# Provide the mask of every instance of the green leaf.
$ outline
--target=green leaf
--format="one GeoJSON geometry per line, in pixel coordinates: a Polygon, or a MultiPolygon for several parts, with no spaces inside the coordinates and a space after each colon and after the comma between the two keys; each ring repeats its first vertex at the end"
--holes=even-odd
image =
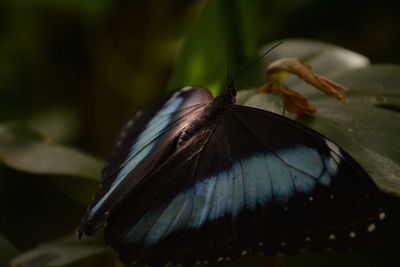
{"type": "Polygon", "coordinates": [[[382,108],[377,105],[377,99],[382,100],[389,96],[393,99],[400,99],[400,66],[380,65],[373,65],[352,70],[331,76],[334,80],[350,88],[349,103],[344,105],[327,97],[310,97],[311,102],[317,106],[318,112],[314,119],[306,118],[302,121],[332,139],[347,150],[367,171],[382,190],[395,195],[400,195],[400,143],[396,141],[400,135],[400,127],[393,122],[400,121],[400,113],[390,109],[382,108]]]}
{"type": "Polygon", "coordinates": [[[257,108],[262,109],[282,115],[284,114],[284,107],[281,95],[273,92],[267,94],[260,92],[256,89],[250,89],[246,90],[242,90],[237,93],[237,99],[236,104],[249,106],[257,108]]]}
{"type": "Polygon", "coordinates": [[[55,143],[66,143],[73,142],[78,137],[79,131],[80,115],[78,111],[71,108],[65,107],[58,107],[56,108],[48,108],[42,111],[33,113],[28,119],[24,120],[26,126],[37,131],[37,132],[46,137],[46,139],[50,140],[55,143]]]}
{"type": "Polygon", "coordinates": [[[12,257],[18,252],[16,248],[7,240],[0,234],[0,266],[7,266],[9,263],[12,257]]]}
{"type": "Polygon", "coordinates": [[[27,267],[46,266],[51,267],[60,266],[64,266],[83,261],[92,263],[86,266],[111,266],[114,261],[114,253],[109,248],[105,246],[101,235],[97,235],[97,238],[86,238],[82,240],[78,240],[77,236],[72,236],[61,240],[43,244],[35,248],[25,252],[15,257],[12,261],[12,266],[17,267],[27,267]]]}
{"type": "Polygon", "coordinates": [[[0,125],[0,159],[8,166],[20,171],[37,174],[52,175],[60,175],[81,177],[97,181],[102,167],[102,162],[82,152],[72,148],[47,144],[45,140],[36,132],[30,129],[20,126],[15,125],[11,126],[4,125],[0,125]]]}
{"type": "Polygon", "coordinates": [[[195,85],[207,87],[216,95],[226,86],[226,78],[229,64],[231,73],[234,73],[238,66],[244,66],[248,61],[249,56],[253,56],[256,52],[257,34],[257,15],[257,4],[262,1],[255,1],[238,0],[234,1],[208,1],[200,17],[186,38],[183,48],[169,83],[168,90],[172,90],[190,85],[195,85]]]}
{"type": "Polygon", "coordinates": [[[35,1],[25,0],[6,0],[7,4],[17,9],[30,9],[34,10],[38,8],[49,7],[56,9],[70,10],[82,15],[82,17],[89,19],[96,19],[101,17],[107,10],[112,4],[112,0],[91,0],[87,1],[69,0],[54,1],[46,0],[39,0],[35,1]]]}
{"type": "MultiPolygon", "coordinates": [[[[400,127],[393,122],[400,121],[400,66],[394,65],[370,65],[365,57],[353,52],[335,46],[313,41],[292,39],[284,41],[282,45],[274,50],[268,58],[276,59],[284,57],[297,57],[304,58],[307,64],[311,65],[319,73],[349,88],[349,104],[344,104],[327,95],[294,76],[290,76],[282,83],[285,85],[307,97],[310,103],[316,106],[317,110],[316,114],[303,117],[299,121],[328,137],[341,146],[364,167],[374,180],[382,191],[399,196],[400,192],[400,143],[396,141],[400,135],[400,127]]],[[[260,102],[268,103],[264,100],[268,94],[252,91],[252,97],[248,97],[249,93],[238,93],[238,103],[266,109],[274,111],[259,104],[253,105],[260,102]]]]}

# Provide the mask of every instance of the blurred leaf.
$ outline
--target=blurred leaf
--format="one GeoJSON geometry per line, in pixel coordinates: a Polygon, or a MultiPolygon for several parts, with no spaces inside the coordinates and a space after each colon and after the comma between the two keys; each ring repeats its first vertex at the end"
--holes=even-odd
{"type": "Polygon", "coordinates": [[[257,34],[256,30],[256,13],[257,3],[262,1],[250,1],[238,0],[236,1],[208,1],[202,15],[186,38],[183,48],[169,83],[168,90],[172,90],[190,85],[204,86],[210,89],[215,96],[223,89],[226,84],[227,72],[230,63],[231,73],[239,66],[243,66],[247,61],[247,55],[253,55],[256,51],[257,34]],[[229,60],[228,57],[228,49],[229,51],[229,60]]]}
{"type": "MultiPolygon", "coordinates": [[[[318,108],[315,115],[302,117],[299,121],[316,130],[339,144],[367,170],[382,191],[395,195],[400,195],[400,143],[396,141],[400,135],[400,128],[395,122],[400,120],[400,112],[396,111],[400,97],[400,66],[394,65],[368,65],[368,60],[357,54],[344,49],[318,42],[292,39],[284,41],[283,45],[273,51],[272,58],[293,56],[306,58],[305,62],[309,64],[321,74],[350,89],[349,96],[349,104],[343,104],[324,94],[297,78],[289,77],[283,84],[307,97],[310,103],[318,108]],[[393,108],[382,107],[381,103],[391,103],[393,108]],[[332,62],[327,59],[337,58],[332,62]]],[[[253,90],[253,95],[249,98],[240,91],[238,95],[238,103],[254,106],[257,98],[259,102],[266,98],[265,94],[253,90]]],[[[263,107],[258,103],[257,107],[263,107]]]]}
{"type": "Polygon", "coordinates": [[[0,266],[7,266],[9,263],[12,257],[18,252],[16,248],[7,240],[1,235],[0,236],[0,266]]]}
{"type": "Polygon", "coordinates": [[[0,159],[9,167],[22,171],[30,173],[50,175],[58,175],[75,176],[98,181],[102,166],[102,162],[84,153],[72,148],[65,147],[47,144],[43,138],[34,131],[20,126],[12,126],[0,125],[0,159]]]}
{"type": "Polygon", "coordinates": [[[101,234],[94,238],[86,238],[80,241],[75,235],[58,241],[43,244],[33,249],[16,256],[12,261],[12,267],[27,267],[46,266],[50,267],[55,266],[65,266],[76,263],[91,257],[96,256],[96,263],[90,266],[111,266],[109,265],[104,265],[104,259],[99,256],[110,252],[106,261],[110,264],[114,259],[114,255],[108,247],[104,245],[101,234]]]}
{"type": "Polygon", "coordinates": [[[31,128],[37,131],[44,136],[53,142],[58,143],[67,143],[73,141],[77,137],[79,129],[80,117],[78,111],[71,108],[65,107],[62,108],[58,107],[44,110],[40,112],[34,114],[28,119],[26,123],[27,127],[31,128]]]}
{"type": "Polygon", "coordinates": [[[94,18],[94,19],[102,16],[112,4],[112,0],[91,0],[87,1],[71,0],[62,0],[58,1],[44,0],[36,0],[34,1],[30,0],[6,0],[7,4],[19,10],[22,6],[25,9],[33,9],[42,7],[43,8],[49,8],[69,10],[74,11],[78,13],[82,13],[83,17],[85,17],[89,19],[94,18]]]}

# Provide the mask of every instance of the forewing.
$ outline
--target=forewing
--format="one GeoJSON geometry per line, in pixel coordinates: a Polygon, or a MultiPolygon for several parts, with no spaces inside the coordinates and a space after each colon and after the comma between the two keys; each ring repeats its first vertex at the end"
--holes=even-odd
{"type": "Polygon", "coordinates": [[[207,89],[199,87],[186,87],[168,96],[141,110],[126,124],[115,143],[111,157],[107,162],[102,175],[102,181],[98,192],[92,203],[89,207],[86,215],[78,227],[77,231],[79,235],[85,234],[92,235],[105,216],[106,216],[121,203],[133,189],[145,179],[147,173],[166,159],[173,150],[176,144],[175,140],[183,129],[195,119],[214,98],[207,89]]]}
{"type": "Polygon", "coordinates": [[[135,157],[139,160],[145,157],[145,154],[152,150],[157,143],[163,140],[157,138],[167,131],[175,130],[186,121],[191,121],[186,115],[197,109],[200,110],[207,103],[214,99],[207,89],[199,87],[185,87],[180,90],[164,97],[137,112],[124,126],[115,141],[113,146],[112,153],[106,163],[102,173],[102,182],[108,179],[115,179],[118,171],[124,166],[124,162],[135,157]]]}

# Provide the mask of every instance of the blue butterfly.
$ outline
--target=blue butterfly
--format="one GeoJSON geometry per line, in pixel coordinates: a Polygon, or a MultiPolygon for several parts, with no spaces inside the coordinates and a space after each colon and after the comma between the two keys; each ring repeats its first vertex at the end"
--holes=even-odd
{"type": "Polygon", "coordinates": [[[192,264],[196,262],[210,262],[239,256],[251,251],[269,254],[285,253],[292,254],[302,250],[317,251],[325,249],[346,250],[369,247],[380,237],[385,214],[378,200],[378,190],[367,173],[339,146],[313,130],[285,117],[259,109],[234,104],[236,92],[230,85],[220,97],[214,98],[208,89],[200,87],[184,87],[138,112],[125,126],[116,141],[111,155],[103,171],[101,185],[99,190],[77,230],[79,236],[94,234],[101,223],[106,220],[105,235],[106,243],[115,249],[125,263],[140,262],[155,266],[162,266],[168,263],[192,264]]]}

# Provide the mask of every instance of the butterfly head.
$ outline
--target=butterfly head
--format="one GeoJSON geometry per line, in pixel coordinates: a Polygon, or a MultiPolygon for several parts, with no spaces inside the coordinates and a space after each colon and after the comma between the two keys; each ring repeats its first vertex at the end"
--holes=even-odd
{"type": "Polygon", "coordinates": [[[225,103],[230,104],[234,104],[236,101],[236,96],[237,92],[233,83],[232,83],[225,87],[223,96],[225,101],[225,103]]]}

